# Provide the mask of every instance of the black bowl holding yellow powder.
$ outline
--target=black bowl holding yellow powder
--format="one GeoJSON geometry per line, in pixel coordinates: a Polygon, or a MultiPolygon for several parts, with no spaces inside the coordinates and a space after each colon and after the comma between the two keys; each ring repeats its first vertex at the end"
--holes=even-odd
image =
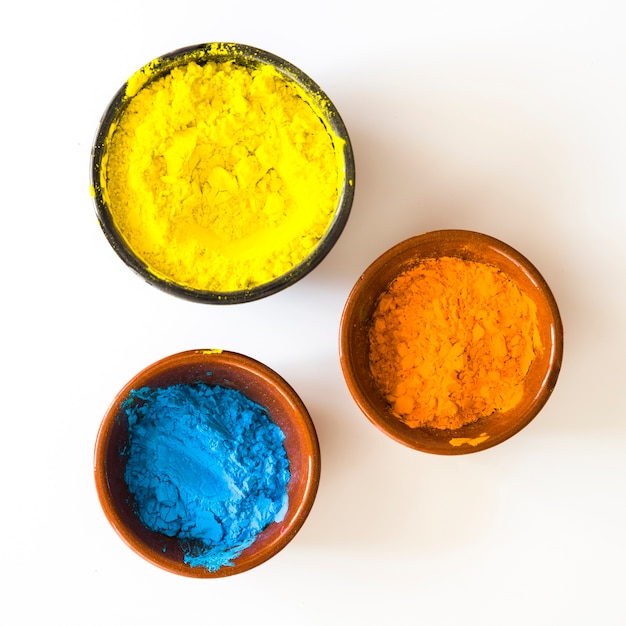
{"type": "Polygon", "coordinates": [[[479,451],[501,443],[524,428],[544,406],[556,384],[562,360],[563,332],[557,304],[545,280],[531,262],[510,246],[490,236],[463,230],[445,230],[426,233],[403,241],[377,258],[358,280],[348,298],[341,321],[340,357],[343,373],[352,396],[367,418],[390,437],[412,448],[431,453],[453,455],[479,451]]]}
{"type": "Polygon", "coordinates": [[[172,294],[198,302],[231,304],[261,299],[294,284],[318,265],[336,243],[348,219],[354,195],[354,160],[348,133],[336,108],[316,83],[290,63],[270,53],[245,45],[225,43],[209,43],[178,50],[153,60],[133,75],[115,95],[100,123],[92,153],[91,184],[98,220],[111,246],[123,261],[146,281],[172,294]]]}

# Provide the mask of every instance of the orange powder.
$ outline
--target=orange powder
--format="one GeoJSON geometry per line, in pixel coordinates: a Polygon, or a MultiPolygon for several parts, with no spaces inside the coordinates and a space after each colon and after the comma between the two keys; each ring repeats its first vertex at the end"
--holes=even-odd
{"type": "Polygon", "coordinates": [[[505,412],[515,406],[522,397],[525,377],[537,352],[541,347],[534,303],[503,273],[491,265],[450,257],[424,261],[397,277],[380,297],[375,310],[370,330],[370,366],[373,377],[397,417],[411,427],[430,427],[440,429],[455,429],[496,412],[505,412]]]}

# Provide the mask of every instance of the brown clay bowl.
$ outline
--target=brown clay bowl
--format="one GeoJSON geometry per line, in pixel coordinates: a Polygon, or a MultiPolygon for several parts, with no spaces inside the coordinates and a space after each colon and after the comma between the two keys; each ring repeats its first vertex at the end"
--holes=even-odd
{"type": "Polygon", "coordinates": [[[229,576],[243,572],[263,563],[278,553],[294,538],[306,519],[315,500],[320,478],[320,452],[315,428],[306,407],[293,389],[276,373],[265,365],[239,353],[215,350],[193,350],[172,355],[154,363],[139,373],[120,390],[103,418],[95,446],[94,469],[97,493],[104,512],[109,522],[128,546],[151,563],[173,573],[193,578],[212,578],[229,576]],[[120,454],[128,438],[128,424],[126,415],[121,407],[131,390],[145,386],[156,387],[197,381],[234,388],[244,393],[248,398],[266,408],[272,420],[281,428],[285,435],[284,445],[290,462],[291,477],[287,488],[289,507],[283,521],[270,524],[256,539],[254,543],[241,553],[232,566],[224,566],[213,573],[202,567],[192,567],[184,562],[184,555],[177,539],[155,533],[144,526],[133,510],[132,501],[124,478],[125,456],[120,454]]]}
{"type": "Polygon", "coordinates": [[[443,455],[456,455],[477,452],[494,446],[513,436],[530,423],[546,403],[554,388],[560,371],[563,349],[563,328],[557,304],[549,287],[536,268],[525,257],[505,243],[484,234],[461,230],[442,230],[427,233],[407,239],[385,252],[368,267],[355,284],[348,298],[342,315],[340,331],[340,358],[342,370],[350,393],[361,410],[374,425],[394,440],[416,450],[443,455]],[[370,371],[368,333],[371,319],[380,295],[398,275],[423,260],[442,256],[450,256],[490,264],[503,272],[536,303],[537,317],[543,351],[536,356],[525,380],[523,397],[517,406],[506,412],[497,412],[453,431],[430,428],[411,428],[396,417],[379,391],[370,371]]]}

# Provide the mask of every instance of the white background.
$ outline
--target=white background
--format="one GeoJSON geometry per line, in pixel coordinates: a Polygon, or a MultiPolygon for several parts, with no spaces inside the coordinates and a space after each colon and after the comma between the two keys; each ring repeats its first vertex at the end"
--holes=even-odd
{"type": "Polygon", "coordinates": [[[0,563],[4,577],[0,614],[2,624],[355,624],[496,625],[625,624],[626,534],[626,330],[626,42],[621,0],[565,0],[313,1],[46,2],[37,0],[5,8],[0,23],[2,59],[0,173],[2,281],[2,420],[0,465],[0,563]],[[317,81],[336,104],[348,128],[356,156],[356,197],[346,231],[325,261],[295,287],[257,303],[223,308],[181,301],[141,282],[115,255],[99,229],[89,191],[89,154],[101,113],[126,78],[150,59],[179,47],[209,41],[233,41],[263,48],[291,61],[317,81]],[[161,571],[132,553],[113,532],[99,507],[93,482],[93,447],[101,418],[117,390],[141,368],[175,351],[211,347],[240,351],[266,363],[294,385],[312,414],[322,447],[322,481],[313,511],[297,537],[272,561],[242,575],[220,580],[190,580],[161,571]],[[503,239],[532,260],[552,287],[562,312],[566,340],[563,367],[554,395],[537,418],[512,440],[482,453],[452,458],[417,453],[383,436],[359,413],[340,374],[337,343],[340,314],[349,291],[364,268],[387,248],[412,235],[437,228],[468,228],[503,239]]]}

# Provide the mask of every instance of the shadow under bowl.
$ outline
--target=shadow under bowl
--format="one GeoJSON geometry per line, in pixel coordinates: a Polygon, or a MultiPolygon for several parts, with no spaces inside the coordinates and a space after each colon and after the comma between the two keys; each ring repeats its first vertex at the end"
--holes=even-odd
{"type": "Polygon", "coordinates": [[[262,564],[282,550],[296,535],[305,521],[314,503],[320,479],[320,450],[314,425],[304,404],[287,382],[267,366],[249,357],[233,352],[214,350],[192,350],[169,356],[151,365],[139,373],[121,389],[103,418],[95,444],[94,473],[98,497],[108,521],[127,545],[149,562],[172,573],[195,578],[215,578],[235,575],[262,564]],[[124,477],[126,458],[122,452],[128,440],[128,421],[123,405],[133,389],[165,387],[176,384],[188,384],[197,382],[236,389],[267,410],[271,420],[285,433],[284,446],[289,460],[291,476],[287,486],[288,509],[283,521],[270,523],[234,561],[232,566],[223,566],[214,573],[203,567],[192,567],[184,561],[184,554],[178,539],[166,536],[148,529],[140,520],[133,508],[133,500],[124,477]]]}
{"type": "Polygon", "coordinates": [[[401,242],[384,253],[368,267],[355,284],[345,304],[340,326],[340,358],[342,370],[350,393],[362,412],[377,428],[396,441],[416,450],[443,455],[456,455],[477,452],[494,446],[510,438],[531,422],[543,407],[554,389],[560,370],[563,351],[563,328],[557,304],[547,283],[530,261],[508,245],[488,235],[464,230],[441,230],[422,234],[401,242]],[[536,305],[538,326],[543,349],[535,357],[524,381],[524,393],[522,399],[514,408],[504,412],[497,412],[454,430],[445,430],[427,427],[411,428],[395,416],[390,406],[381,393],[371,373],[369,333],[372,317],[380,296],[397,276],[425,260],[448,256],[493,266],[509,277],[536,305]]]}

